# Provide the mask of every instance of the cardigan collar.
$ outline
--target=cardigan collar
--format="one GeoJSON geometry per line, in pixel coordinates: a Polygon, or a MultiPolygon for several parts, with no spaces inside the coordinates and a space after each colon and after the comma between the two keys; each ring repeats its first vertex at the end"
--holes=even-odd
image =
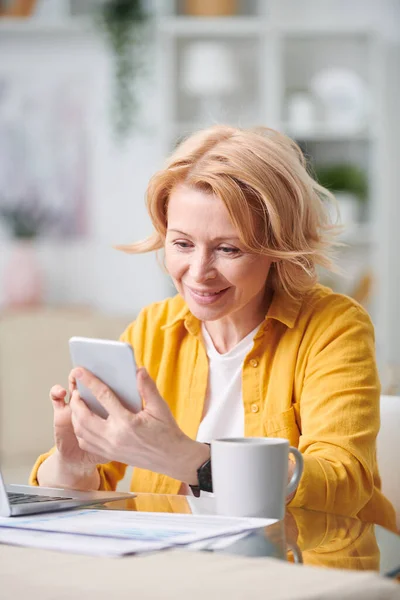
{"type": "MultiPolygon", "coordinates": [[[[292,298],[288,293],[283,290],[277,290],[274,294],[267,313],[265,316],[265,321],[272,319],[281,322],[289,328],[293,328],[295,324],[303,302],[305,298],[292,298]]],[[[178,324],[183,323],[189,333],[193,335],[198,335],[201,327],[201,321],[192,314],[183,299],[179,303],[179,294],[176,299],[180,305],[175,315],[172,316],[162,328],[164,330],[172,327],[178,324]]]]}

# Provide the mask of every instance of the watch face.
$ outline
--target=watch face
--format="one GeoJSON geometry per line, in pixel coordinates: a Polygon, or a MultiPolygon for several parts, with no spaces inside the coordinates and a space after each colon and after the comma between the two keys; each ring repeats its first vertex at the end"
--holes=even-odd
{"type": "Polygon", "coordinates": [[[212,482],[211,459],[207,460],[198,470],[198,478],[200,490],[211,492],[213,491],[212,482]]]}

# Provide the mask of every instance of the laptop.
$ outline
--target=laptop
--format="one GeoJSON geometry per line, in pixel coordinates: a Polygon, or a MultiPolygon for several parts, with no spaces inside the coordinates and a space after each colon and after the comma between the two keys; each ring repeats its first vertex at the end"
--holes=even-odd
{"type": "Polygon", "coordinates": [[[136,494],[105,491],[80,491],[69,489],[48,488],[26,485],[12,484],[6,485],[0,470],[0,517],[9,517],[68,509],[118,500],[132,498],[136,494]]]}

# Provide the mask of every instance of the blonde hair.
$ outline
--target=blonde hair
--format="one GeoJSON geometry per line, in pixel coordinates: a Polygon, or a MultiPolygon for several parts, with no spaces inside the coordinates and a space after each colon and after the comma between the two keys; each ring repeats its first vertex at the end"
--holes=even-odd
{"type": "Polygon", "coordinates": [[[331,251],[340,228],[330,222],[325,201],[336,201],[331,193],[316,182],[307,172],[305,159],[298,145],[288,137],[272,129],[262,128],[248,130],[218,125],[197,132],[182,142],[171,155],[165,167],[153,175],[149,182],[146,195],[147,208],[155,230],[151,236],[142,241],[131,245],[117,246],[120,250],[131,253],[142,253],[157,250],[164,246],[167,227],[167,213],[169,196],[175,186],[183,184],[214,195],[223,201],[245,249],[252,252],[269,256],[273,261],[269,280],[274,289],[282,288],[293,297],[303,294],[317,281],[316,266],[319,265],[332,271],[336,270],[331,258],[331,251]]]}

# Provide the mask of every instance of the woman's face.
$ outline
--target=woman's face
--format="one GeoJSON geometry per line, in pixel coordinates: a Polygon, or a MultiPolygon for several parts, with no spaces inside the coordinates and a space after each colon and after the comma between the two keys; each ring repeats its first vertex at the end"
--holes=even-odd
{"type": "Polygon", "coordinates": [[[185,300],[191,312],[202,321],[214,321],[238,313],[242,317],[244,313],[262,311],[267,277],[272,261],[268,257],[246,252],[240,241],[237,230],[232,223],[224,203],[217,197],[184,185],[178,185],[170,194],[168,208],[168,222],[165,246],[166,266],[176,288],[185,300]]]}

